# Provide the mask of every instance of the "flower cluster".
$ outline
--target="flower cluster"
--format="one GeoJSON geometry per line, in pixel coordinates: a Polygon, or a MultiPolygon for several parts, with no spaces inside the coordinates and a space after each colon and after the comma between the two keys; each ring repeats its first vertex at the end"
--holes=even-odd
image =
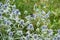
{"type": "MultiPolygon", "coordinates": [[[[49,10],[47,13],[43,10],[41,10],[37,9],[39,8],[35,9],[35,5],[34,4],[34,9],[35,13],[25,16],[23,20],[21,17],[22,14],[18,8],[17,10],[15,3],[14,5],[10,4],[10,0],[7,0],[6,3],[2,4],[4,3],[0,2],[0,40],[60,40],[60,29],[58,29],[56,34],[54,34],[54,30],[50,28],[48,28],[48,26],[50,22],[49,17],[51,13],[49,10]]],[[[24,14],[27,14],[29,12],[25,10],[24,14]]]]}

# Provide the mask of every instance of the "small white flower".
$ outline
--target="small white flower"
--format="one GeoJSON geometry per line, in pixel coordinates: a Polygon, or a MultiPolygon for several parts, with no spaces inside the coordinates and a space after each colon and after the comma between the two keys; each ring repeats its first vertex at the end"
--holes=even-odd
{"type": "Polygon", "coordinates": [[[19,17],[17,16],[13,19],[18,23],[19,21],[19,17]]]}
{"type": "Polygon", "coordinates": [[[0,13],[2,13],[3,15],[4,9],[0,9],[0,13]]]}
{"type": "Polygon", "coordinates": [[[4,4],[3,7],[5,9],[7,9],[8,5],[9,4],[4,4]]]}
{"type": "Polygon", "coordinates": [[[4,24],[9,25],[13,24],[12,23],[10,20],[6,20],[5,18],[4,23],[4,24]]]}
{"type": "Polygon", "coordinates": [[[27,26],[27,30],[34,30],[34,28],[32,24],[30,24],[27,26]]]}
{"type": "Polygon", "coordinates": [[[13,36],[13,32],[9,32],[8,36],[9,35],[11,38],[13,36]]]}
{"type": "Polygon", "coordinates": [[[48,34],[49,36],[53,35],[53,30],[52,29],[48,29],[48,34]]]}
{"type": "Polygon", "coordinates": [[[3,4],[1,3],[3,2],[0,2],[0,6],[1,8],[3,4]]]}
{"type": "Polygon", "coordinates": [[[58,35],[57,38],[57,40],[60,40],[60,35],[58,35]]]}
{"type": "Polygon", "coordinates": [[[41,14],[44,15],[46,14],[44,10],[42,10],[41,14]]]}
{"type": "Polygon", "coordinates": [[[20,11],[17,9],[16,8],[15,14],[17,15],[21,15],[20,11]]]}
{"type": "Polygon", "coordinates": [[[0,12],[0,20],[2,20],[2,14],[0,12]]]}
{"type": "Polygon", "coordinates": [[[21,36],[22,34],[23,36],[23,31],[21,30],[17,30],[16,34],[21,36]]]}
{"type": "Polygon", "coordinates": [[[57,40],[57,37],[55,37],[51,40],[57,40]]]}
{"type": "Polygon", "coordinates": [[[20,25],[24,25],[24,20],[22,18],[19,23],[20,25]]]}
{"type": "Polygon", "coordinates": [[[28,40],[30,39],[30,35],[27,35],[25,39],[28,40]]]}
{"type": "Polygon", "coordinates": [[[58,29],[58,33],[60,34],[60,29],[58,29]]]}
{"type": "Polygon", "coordinates": [[[47,25],[43,25],[41,26],[42,32],[43,32],[47,30],[47,25]]]}
{"type": "Polygon", "coordinates": [[[38,40],[38,35],[37,34],[33,34],[32,38],[35,40],[38,40]]]}
{"type": "Polygon", "coordinates": [[[34,19],[36,19],[36,14],[31,14],[31,17],[34,19]]]}

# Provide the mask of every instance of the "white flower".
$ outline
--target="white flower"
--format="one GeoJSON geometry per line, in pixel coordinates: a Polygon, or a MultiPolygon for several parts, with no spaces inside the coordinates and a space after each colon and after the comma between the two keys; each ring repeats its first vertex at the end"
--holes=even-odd
{"type": "Polygon", "coordinates": [[[48,29],[48,34],[49,36],[53,35],[53,30],[52,29],[48,29]]]}
{"type": "Polygon", "coordinates": [[[5,18],[4,23],[6,25],[11,25],[13,23],[9,20],[6,20],[5,18]]]}
{"type": "Polygon", "coordinates": [[[57,40],[60,40],[60,35],[58,35],[57,38],[57,40]]]}
{"type": "Polygon", "coordinates": [[[44,10],[42,10],[41,14],[44,15],[46,14],[44,10]]]}
{"type": "Polygon", "coordinates": [[[9,4],[4,4],[3,7],[5,9],[7,9],[8,5],[9,4]]]}
{"type": "Polygon", "coordinates": [[[20,11],[17,9],[16,8],[15,14],[17,15],[21,15],[20,11]]]}
{"type": "Polygon", "coordinates": [[[21,15],[20,11],[17,9],[12,9],[12,13],[15,15],[21,15]]]}
{"type": "Polygon", "coordinates": [[[34,28],[32,24],[30,24],[27,26],[27,30],[34,30],[34,28]]]}
{"type": "Polygon", "coordinates": [[[43,25],[41,26],[42,32],[43,32],[47,30],[47,25],[43,25]]]}
{"type": "Polygon", "coordinates": [[[13,19],[18,23],[19,21],[19,17],[17,16],[13,19]]]}
{"type": "Polygon", "coordinates": [[[24,25],[24,20],[22,18],[19,23],[20,25],[24,25]]]}
{"type": "Polygon", "coordinates": [[[32,38],[35,40],[38,40],[38,35],[37,34],[33,34],[32,38]]]}
{"type": "Polygon", "coordinates": [[[0,12],[0,20],[2,20],[2,14],[0,12]]]}
{"type": "Polygon", "coordinates": [[[55,37],[51,40],[57,40],[57,37],[55,37]]]}
{"type": "Polygon", "coordinates": [[[31,17],[34,19],[36,19],[36,14],[31,14],[31,17]]]}
{"type": "Polygon", "coordinates": [[[1,8],[3,4],[1,3],[3,2],[0,2],[0,6],[1,8]]]}
{"type": "Polygon", "coordinates": [[[30,39],[30,35],[26,35],[26,38],[24,39],[29,40],[30,39]]]}
{"type": "Polygon", "coordinates": [[[0,8],[0,13],[2,13],[2,15],[4,11],[3,7],[1,10],[0,8]]]}
{"type": "Polygon", "coordinates": [[[9,32],[8,36],[9,35],[11,38],[13,36],[13,32],[9,32]]]}
{"type": "Polygon", "coordinates": [[[60,34],[60,29],[58,29],[58,33],[60,34]]]}
{"type": "Polygon", "coordinates": [[[23,31],[21,30],[17,30],[16,34],[22,36],[23,35],[23,31]]]}

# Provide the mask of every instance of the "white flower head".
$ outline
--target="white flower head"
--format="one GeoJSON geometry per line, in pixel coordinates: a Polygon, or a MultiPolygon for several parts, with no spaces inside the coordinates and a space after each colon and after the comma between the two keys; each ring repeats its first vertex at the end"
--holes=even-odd
{"type": "Polygon", "coordinates": [[[42,10],[41,14],[44,15],[46,14],[44,10],[42,10]]]}
{"type": "Polygon", "coordinates": [[[12,37],[13,36],[13,32],[9,32],[9,34],[8,35],[12,37]]]}
{"type": "Polygon", "coordinates": [[[26,35],[26,38],[24,39],[29,40],[30,39],[30,35],[26,35]]]}
{"type": "Polygon", "coordinates": [[[17,30],[16,34],[21,36],[22,34],[23,36],[23,31],[21,30],[17,30]]]}
{"type": "Polygon", "coordinates": [[[27,26],[27,30],[34,30],[34,28],[32,24],[30,24],[27,26]]]}
{"type": "Polygon", "coordinates": [[[60,34],[60,29],[58,29],[58,33],[60,34]]]}
{"type": "Polygon", "coordinates": [[[32,38],[35,40],[38,40],[38,35],[37,34],[33,34],[32,38]]]}
{"type": "Polygon", "coordinates": [[[22,18],[19,23],[20,25],[24,25],[24,20],[22,18]]]}
{"type": "Polygon", "coordinates": [[[31,17],[34,19],[36,19],[37,15],[36,17],[36,14],[31,14],[31,17]]]}
{"type": "Polygon", "coordinates": [[[9,25],[11,25],[13,23],[9,20],[4,20],[4,24],[9,25]]]}
{"type": "Polygon", "coordinates": [[[52,29],[48,29],[48,34],[49,36],[53,35],[53,30],[52,29]]]}
{"type": "Polygon", "coordinates": [[[42,32],[47,30],[47,25],[43,25],[41,26],[42,32]]]}
{"type": "Polygon", "coordinates": [[[0,7],[2,7],[3,3],[1,1],[0,3],[0,7]]]}

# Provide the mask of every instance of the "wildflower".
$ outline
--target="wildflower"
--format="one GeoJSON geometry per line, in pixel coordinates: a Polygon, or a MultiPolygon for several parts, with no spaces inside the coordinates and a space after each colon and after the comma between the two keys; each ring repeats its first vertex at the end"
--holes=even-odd
{"type": "Polygon", "coordinates": [[[58,29],[58,33],[60,34],[60,29],[58,29]]]}
{"type": "Polygon", "coordinates": [[[50,14],[50,10],[44,17],[44,18],[48,18],[50,14]]]}
{"type": "Polygon", "coordinates": [[[27,30],[34,30],[34,28],[32,24],[30,24],[27,26],[27,30]]]}
{"type": "Polygon", "coordinates": [[[41,14],[44,15],[46,14],[45,11],[42,10],[41,14]]]}
{"type": "Polygon", "coordinates": [[[25,39],[28,40],[30,39],[30,35],[27,35],[25,39]]]}
{"type": "Polygon", "coordinates": [[[15,12],[17,16],[17,14],[20,15],[22,14],[20,12],[17,8],[15,12]]]}
{"type": "Polygon", "coordinates": [[[20,20],[19,24],[20,22],[20,25],[24,25],[24,20],[20,20]]]}
{"type": "Polygon", "coordinates": [[[55,37],[51,40],[57,40],[57,37],[55,37]]]}
{"type": "Polygon", "coordinates": [[[42,32],[47,30],[47,25],[43,25],[41,28],[42,30],[42,32]]]}
{"type": "Polygon", "coordinates": [[[49,36],[53,35],[53,30],[52,29],[48,29],[48,32],[49,36]]]}
{"type": "Polygon", "coordinates": [[[3,2],[0,2],[0,6],[1,8],[3,4],[1,3],[3,2]]]}
{"type": "Polygon", "coordinates": [[[13,19],[18,23],[19,21],[19,17],[17,16],[13,19]]]}
{"type": "Polygon", "coordinates": [[[9,4],[4,4],[3,7],[5,9],[7,9],[8,5],[9,4]]]}
{"type": "Polygon", "coordinates": [[[35,14],[31,14],[31,17],[35,19],[36,19],[36,15],[35,14]]]}
{"type": "Polygon", "coordinates": [[[0,9],[0,13],[2,13],[3,15],[4,9],[0,9]]]}
{"type": "Polygon", "coordinates": [[[4,20],[4,24],[9,25],[11,25],[13,23],[9,20],[4,20]]]}
{"type": "Polygon", "coordinates": [[[60,40],[60,35],[58,35],[57,38],[57,40],[60,40]]]}
{"type": "Polygon", "coordinates": [[[18,35],[22,36],[23,35],[23,31],[21,30],[19,30],[15,33],[18,35]]]}
{"type": "Polygon", "coordinates": [[[38,40],[38,35],[37,34],[33,34],[32,38],[35,40],[38,40]]]}
{"type": "Polygon", "coordinates": [[[8,36],[9,35],[11,38],[13,36],[13,32],[9,32],[8,36]]]}
{"type": "Polygon", "coordinates": [[[0,12],[0,20],[2,20],[2,14],[0,12]]]}

